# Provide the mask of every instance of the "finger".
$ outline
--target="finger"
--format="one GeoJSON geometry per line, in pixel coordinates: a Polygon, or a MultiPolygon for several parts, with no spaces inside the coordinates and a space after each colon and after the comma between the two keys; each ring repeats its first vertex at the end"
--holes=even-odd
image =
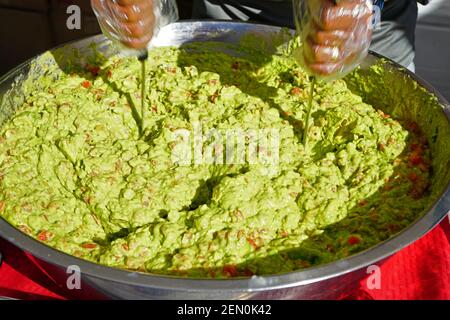
{"type": "Polygon", "coordinates": [[[135,22],[128,22],[119,24],[119,28],[124,32],[125,36],[135,38],[140,38],[151,32],[153,29],[154,23],[154,19],[153,21],[152,17],[149,17],[144,20],[142,20],[135,22]]]}
{"type": "Polygon", "coordinates": [[[308,67],[312,72],[314,74],[324,76],[329,76],[335,74],[336,74],[342,70],[343,66],[342,62],[338,62],[336,63],[317,63],[309,64],[308,67]]]}
{"type": "Polygon", "coordinates": [[[309,37],[311,38],[313,42],[320,45],[333,46],[338,46],[344,43],[347,39],[351,37],[351,33],[343,30],[333,30],[327,31],[321,30],[317,24],[313,22],[313,24],[309,33],[309,37]]]}
{"type": "MultiPolygon", "coordinates": [[[[314,43],[327,46],[338,46],[342,44],[351,36],[351,32],[343,30],[332,30],[326,31],[321,29],[319,25],[312,20],[311,20],[310,24],[309,31],[306,31],[314,43]]],[[[305,29],[308,30],[308,28],[305,29]]]]}
{"type": "Polygon", "coordinates": [[[308,61],[321,63],[326,62],[330,62],[337,61],[341,56],[340,52],[339,47],[335,46],[329,46],[319,45],[315,43],[309,38],[306,40],[305,51],[305,55],[308,61]]]}
{"type": "Polygon", "coordinates": [[[332,31],[319,31],[311,35],[315,43],[323,45],[333,46],[337,46],[345,42],[345,40],[351,35],[349,34],[351,33],[340,30],[336,30],[332,31]]]}
{"type": "Polygon", "coordinates": [[[351,1],[343,1],[336,4],[330,0],[324,0],[319,11],[315,16],[316,21],[323,30],[347,30],[352,28],[363,19],[368,17],[372,14],[370,6],[366,5],[365,1],[349,2],[351,1]]]}
{"type": "Polygon", "coordinates": [[[307,67],[315,74],[325,76],[329,76],[343,71],[347,67],[353,65],[358,58],[362,51],[360,51],[350,53],[343,58],[337,61],[331,62],[316,62],[308,63],[307,67]]]}
{"type": "Polygon", "coordinates": [[[150,15],[153,15],[153,7],[152,2],[148,1],[144,1],[137,4],[129,5],[121,5],[117,3],[113,4],[113,10],[119,14],[117,16],[120,21],[132,22],[136,22],[140,20],[143,20],[150,15]]]}
{"type": "Polygon", "coordinates": [[[311,60],[304,52],[303,55],[303,59],[306,69],[310,72],[315,75],[324,76],[328,76],[336,73],[342,70],[343,65],[343,61],[325,62],[320,62],[311,60]]]}
{"type": "MultiPolygon", "coordinates": [[[[99,21],[99,22],[103,30],[117,40],[127,47],[134,49],[141,49],[145,48],[153,36],[153,28],[142,30],[142,32],[137,30],[125,31],[126,27],[117,25],[113,27],[112,25],[102,20],[99,21]],[[124,31],[128,33],[135,33],[131,35],[129,34],[124,35],[124,31]],[[137,33],[141,32],[142,34],[141,36],[137,33]]],[[[133,25],[128,27],[139,29],[140,27],[133,25]]]]}
{"type": "Polygon", "coordinates": [[[129,38],[121,41],[123,45],[133,49],[142,49],[147,47],[147,45],[153,36],[153,32],[150,32],[139,38],[129,38]]]}

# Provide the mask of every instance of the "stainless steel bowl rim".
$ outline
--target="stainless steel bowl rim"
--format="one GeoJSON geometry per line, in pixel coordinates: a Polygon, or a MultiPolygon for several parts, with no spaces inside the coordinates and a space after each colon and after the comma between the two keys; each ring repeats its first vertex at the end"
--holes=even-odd
{"type": "MultiPolygon", "coordinates": [[[[82,273],[94,278],[116,282],[159,289],[176,290],[189,292],[200,291],[225,291],[248,292],[287,288],[313,283],[342,275],[377,263],[417,240],[428,232],[444,218],[450,208],[450,182],[439,198],[427,212],[414,223],[395,236],[373,247],[345,259],[335,261],[331,263],[283,274],[263,276],[254,276],[250,278],[226,279],[198,279],[177,277],[136,272],[108,267],[77,258],[47,246],[16,229],[0,217],[0,236],[22,249],[41,259],[64,268],[71,266],[78,266],[82,273]]],[[[220,32],[229,29],[235,30],[259,27],[266,30],[279,31],[281,28],[263,25],[256,25],[252,23],[223,21],[186,21],[175,23],[166,27],[175,30],[179,28],[191,28],[194,23],[196,27],[220,32]]],[[[423,79],[389,59],[370,51],[370,55],[386,60],[392,67],[409,76],[421,86],[437,97],[450,124],[450,105],[442,95],[423,79]]],[[[0,79],[1,83],[36,58],[33,58],[15,68],[0,79]]],[[[87,42],[103,36],[94,36],[80,41],[87,42]]]]}

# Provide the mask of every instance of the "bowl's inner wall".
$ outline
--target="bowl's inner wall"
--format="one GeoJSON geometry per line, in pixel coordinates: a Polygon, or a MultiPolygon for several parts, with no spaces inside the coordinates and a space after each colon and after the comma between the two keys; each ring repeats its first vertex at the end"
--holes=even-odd
{"type": "MultiPolygon", "coordinates": [[[[397,119],[410,120],[418,124],[420,128],[424,133],[430,146],[433,161],[432,166],[431,196],[436,199],[445,189],[450,179],[450,129],[449,122],[438,99],[415,81],[406,73],[387,62],[379,60],[377,65],[370,67],[363,67],[353,72],[345,78],[348,87],[355,93],[361,96],[365,102],[397,119]]],[[[369,56],[368,60],[376,60],[369,56]]]]}

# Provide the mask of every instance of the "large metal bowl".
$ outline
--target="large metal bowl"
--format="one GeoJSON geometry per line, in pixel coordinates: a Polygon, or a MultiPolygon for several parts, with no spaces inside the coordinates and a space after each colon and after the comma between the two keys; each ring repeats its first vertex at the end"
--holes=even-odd
{"type": "MultiPolygon", "coordinates": [[[[345,78],[349,87],[366,101],[397,117],[408,117],[418,122],[430,141],[433,155],[440,162],[433,164],[434,173],[433,190],[436,200],[426,213],[406,229],[394,237],[372,248],[343,260],[287,274],[227,280],[191,279],[147,274],[116,269],[88,262],[50,248],[19,231],[4,220],[0,218],[0,235],[15,245],[32,254],[52,278],[64,288],[71,273],[67,273],[68,266],[79,266],[82,276],[81,290],[73,290],[81,298],[87,294],[97,297],[147,299],[216,299],[263,299],[274,298],[295,299],[336,298],[345,290],[355,286],[367,273],[367,266],[380,263],[389,256],[420,238],[440,222],[450,209],[450,148],[448,144],[450,135],[450,107],[447,101],[427,83],[414,74],[387,60],[382,66],[385,72],[379,72],[375,69],[366,67],[379,62],[382,57],[371,53],[364,62],[360,71],[345,78]],[[370,80],[362,86],[355,75],[370,80]]],[[[259,35],[265,44],[270,44],[280,30],[276,27],[244,23],[211,21],[207,22],[181,22],[164,27],[154,42],[154,46],[177,45],[200,41],[217,41],[235,44],[239,42],[242,36],[249,33],[259,35]]],[[[95,42],[100,50],[106,52],[110,50],[110,43],[102,36],[95,36],[69,45],[59,50],[58,59],[47,61],[48,65],[42,67],[42,57],[37,57],[19,66],[0,79],[0,121],[5,121],[23,100],[23,83],[34,79],[44,72],[52,72],[52,65],[64,63],[64,57],[69,56],[73,48],[79,49],[83,56],[92,54],[89,44],[95,42]]]]}

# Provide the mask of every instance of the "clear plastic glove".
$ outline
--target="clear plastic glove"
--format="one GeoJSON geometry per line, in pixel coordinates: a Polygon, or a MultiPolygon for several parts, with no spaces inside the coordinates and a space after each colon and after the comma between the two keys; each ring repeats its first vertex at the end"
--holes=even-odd
{"type": "Polygon", "coordinates": [[[370,45],[372,33],[372,0],[293,0],[294,8],[294,17],[301,42],[300,47],[295,51],[295,56],[299,63],[311,74],[325,80],[330,80],[342,77],[360,64],[367,54],[370,45]]]}
{"type": "Polygon", "coordinates": [[[133,49],[137,51],[145,49],[151,40],[158,32],[160,28],[178,19],[178,14],[175,0],[91,0],[91,4],[103,32],[107,37],[129,49],[133,49]]]}

